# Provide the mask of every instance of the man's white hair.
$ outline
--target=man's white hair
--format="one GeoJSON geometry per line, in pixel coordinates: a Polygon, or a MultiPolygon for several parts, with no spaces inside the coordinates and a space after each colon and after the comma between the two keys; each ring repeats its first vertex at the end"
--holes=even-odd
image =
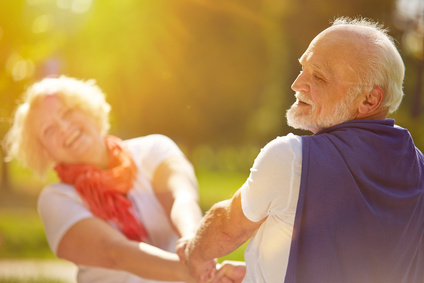
{"type": "Polygon", "coordinates": [[[363,26],[372,29],[372,32],[367,33],[367,40],[369,41],[371,48],[363,50],[361,58],[358,58],[357,64],[353,67],[355,72],[358,76],[359,84],[365,87],[371,88],[377,86],[381,88],[385,93],[382,104],[383,107],[387,107],[389,113],[394,112],[399,106],[403,97],[403,84],[405,69],[402,59],[395,45],[393,38],[388,34],[388,30],[378,23],[364,18],[353,19],[345,17],[334,19],[332,26],[345,25],[363,26]]]}

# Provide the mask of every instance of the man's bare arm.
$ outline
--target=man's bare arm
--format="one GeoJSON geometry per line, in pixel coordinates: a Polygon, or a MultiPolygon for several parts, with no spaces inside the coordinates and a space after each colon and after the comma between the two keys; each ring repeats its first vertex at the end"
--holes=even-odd
{"type": "Polygon", "coordinates": [[[227,255],[236,249],[250,238],[263,222],[265,219],[258,222],[251,222],[244,214],[241,205],[241,192],[240,190],[235,193],[232,199],[226,200],[215,204],[208,212],[203,219],[194,237],[187,244],[185,255],[189,268],[193,275],[199,278],[200,274],[205,274],[206,265],[204,264],[209,260],[227,255]]]}

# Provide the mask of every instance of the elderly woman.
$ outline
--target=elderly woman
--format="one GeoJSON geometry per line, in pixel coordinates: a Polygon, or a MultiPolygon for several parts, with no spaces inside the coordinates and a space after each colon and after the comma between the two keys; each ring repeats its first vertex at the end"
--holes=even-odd
{"type": "Polygon", "coordinates": [[[154,280],[191,282],[186,266],[179,261],[178,256],[174,253],[176,240],[194,232],[202,216],[198,203],[197,184],[192,166],[174,142],[163,135],[151,135],[124,141],[106,134],[109,128],[108,118],[110,107],[101,91],[93,81],[82,81],[62,76],[58,78],[47,78],[29,87],[25,94],[24,101],[17,109],[13,124],[4,141],[5,148],[11,158],[15,158],[42,176],[52,166],[61,182],[47,186],[39,195],[38,210],[45,227],[46,236],[51,249],[58,257],[75,263],[78,267],[77,282],[150,282],[154,280]]]}

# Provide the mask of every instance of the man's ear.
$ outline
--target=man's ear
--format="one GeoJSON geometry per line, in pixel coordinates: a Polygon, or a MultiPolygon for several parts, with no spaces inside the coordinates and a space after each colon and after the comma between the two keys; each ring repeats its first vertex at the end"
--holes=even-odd
{"type": "Polygon", "coordinates": [[[384,96],[384,92],[380,87],[376,86],[375,85],[371,91],[371,92],[365,94],[365,95],[360,103],[358,107],[358,114],[362,116],[367,116],[372,115],[380,111],[380,107],[384,96]]]}

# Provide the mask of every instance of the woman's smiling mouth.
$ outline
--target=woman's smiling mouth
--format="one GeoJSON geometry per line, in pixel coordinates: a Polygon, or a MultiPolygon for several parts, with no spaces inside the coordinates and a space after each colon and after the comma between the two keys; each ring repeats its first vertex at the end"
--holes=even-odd
{"type": "Polygon", "coordinates": [[[78,130],[74,132],[73,132],[69,138],[65,141],[65,147],[69,147],[80,135],[81,132],[78,130]]]}

